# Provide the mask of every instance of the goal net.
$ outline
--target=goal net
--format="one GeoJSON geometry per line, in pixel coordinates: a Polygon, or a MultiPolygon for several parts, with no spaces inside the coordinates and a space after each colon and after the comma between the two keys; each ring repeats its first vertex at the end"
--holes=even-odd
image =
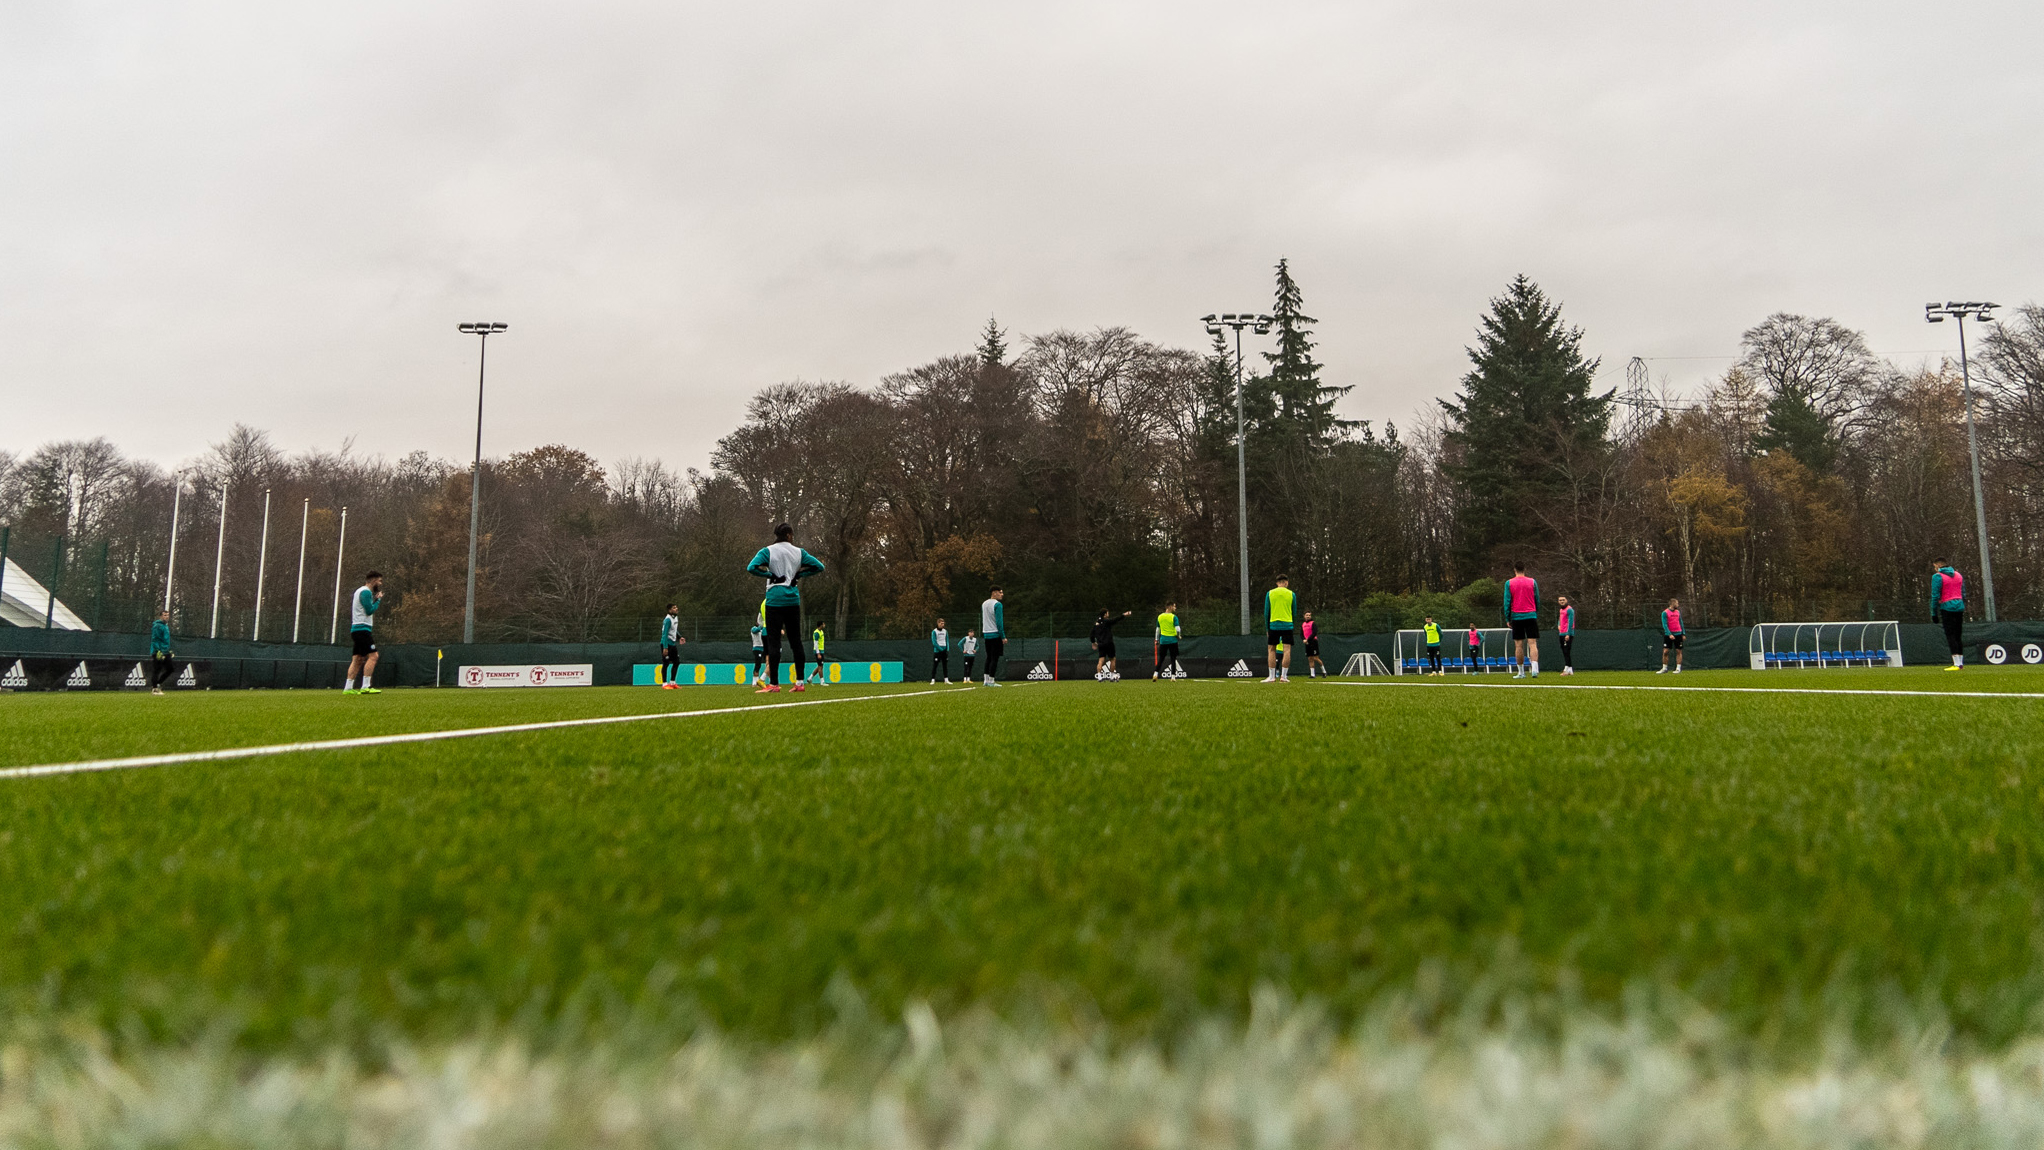
{"type": "Polygon", "coordinates": [[[1753,626],[1748,644],[1751,669],[1762,669],[1903,666],[1898,620],[1893,621],[1766,623],[1753,626]]]}
{"type": "MultiPolygon", "coordinates": [[[[1445,629],[1441,631],[1440,657],[1443,671],[1469,674],[1510,671],[1511,635],[1509,628],[1482,628],[1477,631],[1479,642],[1473,646],[1468,642],[1469,628],[1445,629]]],[[[1424,630],[1399,630],[1395,636],[1393,674],[1416,674],[1430,672],[1424,630]]]]}
{"type": "Polygon", "coordinates": [[[1377,675],[1389,675],[1393,673],[1386,665],[1383,660],[1373,653],[1361,652],[1351,656],[1340,673],[1344,676],[1365,677],[1377,675]]]}

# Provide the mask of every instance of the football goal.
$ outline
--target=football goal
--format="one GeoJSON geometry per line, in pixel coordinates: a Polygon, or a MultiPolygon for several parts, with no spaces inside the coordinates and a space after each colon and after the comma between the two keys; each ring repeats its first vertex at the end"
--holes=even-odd
{"type": "MultiPolygon", "coordinates": [[[[1478,628],[1479,643],[1472,647],[1468,641],[1469,628],[1442,629],[1441,658],[1443,671],[1471,674],[1510,671],[1511,635],[1509,628],[1478,628]]],[[[1399,630],[1395,636],[1393,674],[1416,674],[1429,672],[1424,630],[1399,630]]]]}
{"type": "Polygon", "coordinates": [[[1898,620],[1893,621],[1766,623],[1753,626],[1748,644],[1751,669],[1817,668],[1903,666],[1898,620]]]}
{"type": "Polygon", "coordinates": [[[1384,661],[1373,653],[1359,652],[1351,656],[1340,673],[1344,676],[1365,677],[1377,675],[1389,675],[1393,672],[1385,665],[1384,661]]]}

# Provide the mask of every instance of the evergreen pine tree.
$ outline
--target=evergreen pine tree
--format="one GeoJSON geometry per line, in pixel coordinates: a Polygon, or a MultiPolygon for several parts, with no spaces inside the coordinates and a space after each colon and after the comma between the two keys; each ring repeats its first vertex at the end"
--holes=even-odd
{"type": "Polygon", "coordinates": [[[1270,371],[1265,379],[1274,402],[1276,429],[1296,446],[1325,447],[1350,425],[1334,416],[1334,402],[1350,388],[1326,385],[1320,378],[1321,367],[1311,354],[1316,345],[1309,330],[1318,320],[1303,313],[1302,292],[1289,271],[1287,260],[1282,258],[1276,268],[1276,286],[1272,318],[1277,337],[1276,351],[1263,354],[1270,371]]]}
{"type": "Polygon", "coordinates": [[[990,317],[988,323],[981,333],[980,341],[976,349],[976,353],[983,366],[994,367],[1004,364],[1007,353],[1007,347],[1004,337],[1005,333],[998,325],[994,317],[990,317]]]}
{"type": "Polygon", "coordinates": [[[1233,352],[1228,343],[1228,334],[1224,331],[1215,333],[1210,351],[1203,361],[1205,369],[1198,390],[1197,446],[1201,454],[1217,459],[1225,455],[1232,459],[1236,433],[1235,400],[1236,379],[1233,352]]]}
{"type": "Polygon", "coordinates": [[[1608,428],[1610,396],[1590,393],[1599,361],[1582,356],[1582,330],[1563,324],[1559,307],[1523,274],[1514,279],[1481,322],[1476,346],[1468,352],[1473,368],[1464,378],[1457,402],[1442,401],[1452,424],[1448,437],[1460,458],[1446,469],[1457,486],[1457,537],[1466,579],[1479,577],[1504,546],[1540,542],[1545,534],[1537,509],[1566,492],[1562,471],[1554,465],[1560,454],[1601,449],[1608,428]]]}
{"type": "Polygon", "coordinates": [[[1783,450],[1812,471],[1821,474],[1829,473],[1837,459],[1838,446],[1831,423],[1806,399],[1796,392],[1785,390],[1776,392],[1766,406],[1762,429],[1754,436],[1753,447],[1764,451],[1783,450]]]}

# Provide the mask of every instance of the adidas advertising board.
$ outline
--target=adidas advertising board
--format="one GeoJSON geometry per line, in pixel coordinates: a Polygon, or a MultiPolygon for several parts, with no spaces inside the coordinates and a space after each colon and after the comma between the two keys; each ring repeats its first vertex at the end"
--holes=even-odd
{"type": "MultiPolygon", "coordinates": [[[[17,691],[147,690],[150,666],[130,656],[118,658],[25,655],[0,658],[0,690],[17,691]]],[[[180,670],[173,683],[186,688],[204,688],[212,685],[208,664],[179,660],[174,664],[180,670]]]]}

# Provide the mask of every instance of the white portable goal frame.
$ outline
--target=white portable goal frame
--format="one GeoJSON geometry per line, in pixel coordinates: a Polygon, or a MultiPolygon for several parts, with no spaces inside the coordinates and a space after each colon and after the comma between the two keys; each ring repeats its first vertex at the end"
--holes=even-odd
{"type": "Polygon", "coordinates": [[[1389,675],[1393,673],[1377,655],[1367,652],[1359,652],[1351,656],[1340,673],[1344,676],[1367,677],[1378,675],[1389,675]]]}
{"type": "MultiPolygon", "coordinates": [[[[1468,627],[1443,629],[1441,646],[1442,670],[1468,674],[1510,671],[1512,643],[1510,628],[1478,628],[1479,642],[1475,662],[1471,662],[1467,640],[1468,627]]],[[[1428,668],[1424,630],[1411,629],[1395,632],[1392,673],[1397,675],[1428,673],[1428,668]]]]}
{"type": "Polygon", "coordinates": [[[1764,623],[1753,626],[1749,641],[1749,658],[1751,669],[1764,669],[1903,666],[1899,621],[1764,623]]]}

